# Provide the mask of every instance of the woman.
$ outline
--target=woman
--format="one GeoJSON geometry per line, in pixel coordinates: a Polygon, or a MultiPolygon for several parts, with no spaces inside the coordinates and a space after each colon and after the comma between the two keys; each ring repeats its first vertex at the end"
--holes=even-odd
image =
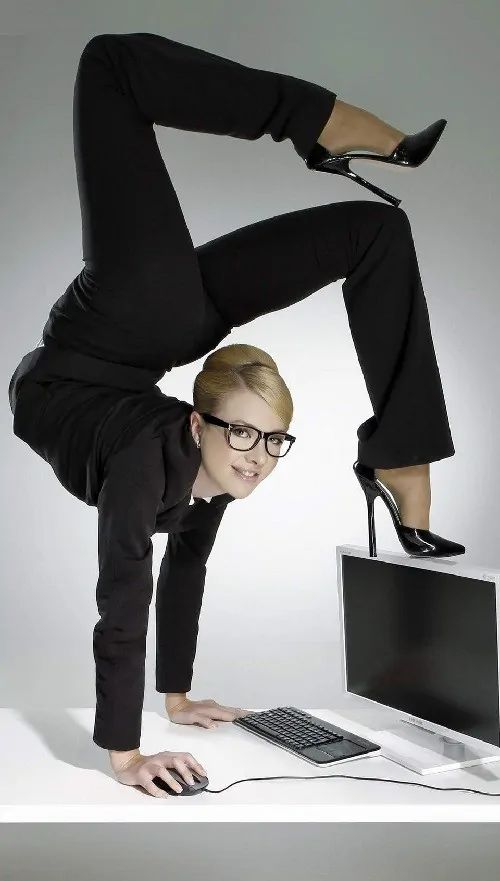
{"type": "Polygon", "coordinates": [[[109,750],[112,767],[121,783],[140,784],[155,797],[166,793],[152,782],[155,776],[178,789],[167,768],[177,769],[186,780],[204,768],[189,754],[165,752],[143,757],[139,751],[148,611],[152,593],[152,534],[170,533],[157,584],[157,690],[165,694],[170,720],[212,726],[217,719],[229,721],[245,711],[207,701],[188,701],[207,560],[227,503],[244,498],[268,476],[296,439],[287,432],[293,411],[291,396],[272,358],[260,349],[243,345],[226,346],[210,354],[195,381],[193,405],[163,394],[155,383],[168,371],[206,355],[235,327],[294,303],[341,277],[351,331],[375,414],[358,428],[358,461],[354,466],[373,516],[373,498],[377,493],[398,512],[398,536],[413,553],[460,554],[465,548],[429,532],[429,463],[454,453],[408,216],[397,206],[365,201],[330,203],[264,220],[194,248],[174,189],[156,142],[152,123],[255,140],[268,132],[276,142],[288,138],[308,167],[331,171],[330,153],[358,147],[419,164],[430,152],[440,133],[405,136],[368,113],[338,101],[330,90],[283,74],[253,69],[155,34],[104,34],[92,38],[81,53],[74,91],[74,146],[82,216],[84,268],[53,306],[43,332],[43,345],[23,357],[8,387],[15,433],[49,463],[64,488],[98,510],[99,575],[96,594],[100,618],[93,633],[97,694],[94,742],[109,750]],[[313,164],[310,158],[320,148],[328,153],[313,164]]]}

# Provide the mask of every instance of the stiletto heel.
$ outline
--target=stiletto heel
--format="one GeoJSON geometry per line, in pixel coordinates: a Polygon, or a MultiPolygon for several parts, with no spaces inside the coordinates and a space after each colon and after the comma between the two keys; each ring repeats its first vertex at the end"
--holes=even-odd
{"type": "Polygon", "coordinates": [[[381,497],[389,511],[399,540],[406,553],[415,557],[439,557],[459,555],[464,553],[466,549],[463,545],[444,538],[428,530],[403,525],[395,500],[389,491],[380,481],[375,478],[374,468],[356,461],[353,465],[354,472],[365,494],[368,510],[369,550],[370,557],[376,557],[376,542],[374,516],[374,501],[377,496],[381,497]]]}
{"type": "Polygon", "coordinates": [[[333,154],[317,142],[306,160],[306,166],[312,170],[328,172],[345,176],[357,182],[396,207],[400,204],[401,200],[391,195],[367,181],[349,168],[349,160],[354,159],[368,159],[406,167],[416,167],[422,164],[428,157],[436,145],[447,123],[444,118],[436,121],[421,131],[412,135],[407,135],[401,140],[392,153],[387,156],[370,153],[362,153],[349,151],[341,154],[333,154]]]}

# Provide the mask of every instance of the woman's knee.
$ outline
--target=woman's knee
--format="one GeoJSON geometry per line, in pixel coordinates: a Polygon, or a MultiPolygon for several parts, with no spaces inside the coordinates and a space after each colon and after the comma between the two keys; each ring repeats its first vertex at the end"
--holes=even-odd
{"type": "Polygon", "coordinates": [[[412,236],[410,221],[405,211],[399,206],[394,206],[387,203],[372,203],[377,204],[379,211],[379,215],[390,235],[412,236]]]}
{"type": "Polygon", "coordinates": [[[102,34],[98,34],[92,37],[85,45],[81,53],[80,59],[85,59],[98,56],[109,49],[110,45],[112,45],[117,36],[118,35],[104,33],[102,34]]]}

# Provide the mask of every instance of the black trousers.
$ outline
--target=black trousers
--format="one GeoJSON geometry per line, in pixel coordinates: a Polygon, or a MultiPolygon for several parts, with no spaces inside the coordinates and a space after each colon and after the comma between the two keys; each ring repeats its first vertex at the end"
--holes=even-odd
{"type": "MultiPolygon", "coordinates": [[[[49,339],[54,325],[59,344],[109,361],[152,369],[159,377],[174,366],[188,363],[211,351],[232,330],[262,315],[288,307],[340,278],[349,326],[374,413],[358,428],[358,457],[365,465],[395,467],[438,460],[455,454],[410,224],[403,209],[375,201],[332,202],[263,219],[194,248],[174,187],[159,150],[152,124],[253,140],[268,134],[277,142],[289,139],[298,155],[305,161],[330,115],[337,95],[324,87],[281,73],[255,69],[155,34],[98,34],[84,47],[77,71],[74,96],[74,146],[82,219],[84,268],[79,277],[79,294],[66,309],[63,321],[47,323],[44,333],[49,339]]],[[[311,382],[317,381],[313,351],[310,358],[311,382]]],[[[325,177],[325,186],[331,187],[333,179],[325,177]]]]}

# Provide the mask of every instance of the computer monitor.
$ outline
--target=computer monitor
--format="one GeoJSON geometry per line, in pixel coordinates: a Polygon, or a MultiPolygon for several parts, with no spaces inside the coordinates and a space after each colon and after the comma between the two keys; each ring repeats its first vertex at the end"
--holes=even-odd
{"type": "Polygon", "coordinates": [[[373,739],[381,745],[384,756],[422,774],[453,769],[500,760],[499,629],[499,605],[500,572],[464,565],[458,558],[420,558],[378,551],[378,557],[370,557],[368,549],[349,545],[336,546],[342,677],[344,691],[370,703],[394,710],[394,723],[383,729],[373,729],[373,739]]]}

